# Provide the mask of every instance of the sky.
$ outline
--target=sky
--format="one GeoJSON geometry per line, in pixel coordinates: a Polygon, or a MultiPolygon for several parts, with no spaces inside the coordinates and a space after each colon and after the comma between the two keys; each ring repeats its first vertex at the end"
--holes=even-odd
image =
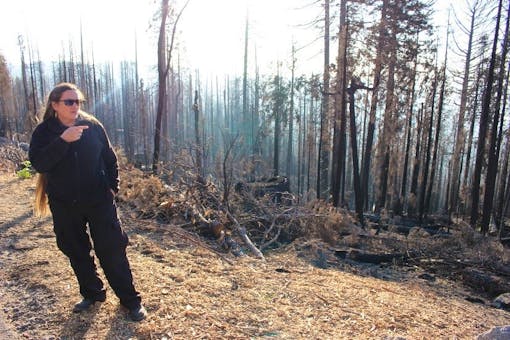
{"type": "MultiPolygon", "coordinates": [[[[110,60],[133,59],[135,49],[134,40],[135,34],[138,42],[138,59],[143,61],[155,58],[158,21],[149,24],[160,1],[148,0],[127,1],[119,0],[91,0],[85,1],[66,0],[27,0],[12,2],[9,8],[0,12],[0,50],[9,62],[16,62],[19,58],[18,35],[22,34],[30,39],[29,44],[39,50],[43,60],[54,59],[67,48],[69,39],[73,41],[78,52],[80,21],[83,28],[85,50],[91,55],[93,50],[95,60],[110,60]]],[[[303,39],[316,33],[296,28],[299,18],[298,11],[292,9],[302,0],[191,0],[183,13],[177,27],[180,32],[185,54],[180,57],[186,60],[190,68],[210,73],[217,72],[239,73],[242,64],[246,5],[250,10],[250,36],[254,38],[250,45],[257,48],[257,59],[262,63],[268,64],[279,58],[284,59],[288,57],[293,36],[297,34],[303,39]]],[[[177,8],[182,8],[184,0],[179,0],[177,8]]],[[[308,16],[310,12],[306,13],[300,13],[308,16]]]]}
{"type": "MultiPolygon", "coordinates": [[[[138,59],[142,64],[152,62],[156,55],[158,20],[150,24],[160,0],[90,0],[86,1],[66,0],[25,0],[12,2],[0,12],[0,50],[11,65],[19,60],[18,34],[22,34],[30,39],[30,43],[40,54],[41,60],[55,60],[67,47],[70,40],[75,44],[74,50],[78,51],[80,22],[83,28],[85,50],[90,60],[93,52],[96,61],[106,60],[111,61],[134,58],[135,49],[134,40],[136,35],[138,46],[138,59]]],[[[303,26],[322,12],[318,5],[305,7],[312,0],[190,0],[177,26],[180,34],[183,65],[207,74],[240,74],[242,70],[244,35],[246,8],[249,8],[251,60],[255,58],[262,68],[275,68],[276,61],[289,60],[293,40],[298,48],[312,42],[318,38],[318,31],[303,26]]],[[[317,48],[309,48],[300,50],[298,69],[305,73],[321,70],[320,44],[317,48]]],[[[450,1],[438,0],[439,18],[444,17],[450,1]]],[[[181,8],[185,0],[177,0],[177,7],[181,8]]],[[[445,19],[438,19],[438,25],[444,23],[445,19]]]]}

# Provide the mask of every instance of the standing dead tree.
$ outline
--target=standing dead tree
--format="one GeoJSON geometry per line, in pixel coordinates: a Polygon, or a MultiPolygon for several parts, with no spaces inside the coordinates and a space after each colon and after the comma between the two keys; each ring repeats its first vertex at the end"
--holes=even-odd
{"type": "Polygon", "coordinates": [[[222,164],[223,186],[223,204],[228,207],[228,203],[230,194],[233,184],[233,167],[235,155],[235,147],[238,143],[239,138],[239,134],[237,134],[227,142],[225,134],[223,137],[225,141],[223,162],[222,164]]]}
{"type": "Polygon", "coordinates": [[[489,224],[493,211],[493,204],[495,193],[496,175],[497,177],[500,149],[500,145],[502,137],[502,133],[500,128],[497,127],[503,125],[505,111],[500,112],[501,106],[501,101],[503,94],[503,78],[506,73],[505,71],[506,59],[508,52],[508,39],[510,23],[510,8],[508,8],[505,31],[503,40],[500,65],[497,78],[496,91],[496,100],[492,125],[490,133],[490,138],[488,152],[487,174],[485,180],[485,189],[484,196],[483,213],[481,221],[481,228],[483,233],[487,233],[489,230],[489,224]],[[501,112],[501,122],[499,122],[500,114],[501,112]]]}
{"type": "Polygon", "coordinates": [[[355,92],[360,89],[373,90],[373,89],[366,86],[357,78],[352,78],[351,81],[350,87],[346,89],[349,97],[349,104],[350,132],[352,156],[353,168],[354,191],[355,195],[355,207],[356,213],[361,224],[364,225],[363,212],[363,196],[361,191],[361,187],[358,156],[357,133],[355,114],[355,92]]]}
{"type": "MultiPolygon", "coordinates": [[[[498,13],[496,19],[496,25],[491,56],[489,64],[486,87],[485,86],[482,102],[482,108],[479,125],[479,134],[477,147],[475,168],[474,170],[471,194],[472,202],[471,206],[470,223],[471,227],[475,227],[478,221],[479,213],[479,207],[480,185],[482,171],[482,167],[484,162],[485,144],[487,137],[487,132],[489,121],[490,110],[492,99],[497,53],[498,40],[502,7],[502,0],[499,0],[498,13]]],[[[482,232],[486,233],[488,230],[488,223],[486,226],[482,226],[482,232]]]]}
{"type": "Polygon", "coordinates": [[[322,104],[320,122],[320,131],[318,156],[317,187],[317,198],[327,199],[328,187],[328,179],[330,152],[330,119],[329,115],[330,107],[330,99],[328,94],[330,85],[330,73],[329,69],[330,65],[330,11],[330,0],[324,0],[324,7],[325,12],[324,17],[324,61],[323,84],[323,91],[327,92],[322,97],[322,104]]]}
{"type": "Polygon", "coordinates": [[[167,83],[175,37],[178,22],[184,10],[190,1],[188,0],[177,15],[173,27],[169,47],[167,50],[166,25],[166,21],[170,12],[168,0],[162,0],[162,5],[161,22],[158,41],[158,99],[154,139],[154,148],[152,166],[153,173],[157,175],[158,169],[158,165],[160,157],[160,145],[161,137],[162,119],[165,114],[167,109],[166,105],[167,101],[167,83]]]}
{"type": "Polygon", "coordinates": [[[345,186],[342,180],[345,178],[346,133],[346,101],[345,94],[347,79],[346,80],[347,70],[347,52],[348,36],[346,20],[347,8],[346,0],[342,0],[340,6],[340,26],[338,34],[338,52],[337,61],[336,90],[334,94],[334,108],[333,131],[333,150],[332,159],[331,182],[331,193],[333,204],[336,207],[344,203],[344,198],[345,186]]]}
{"type": "MultiPolygon", "coordinates": [[[[478,3],[476,0],[470,10],[470,23],[469,30],[466,31],[468,38],[467,46],[465,50],[465,58],[459,107],[457,122],[455,146],[452,158],[451,177],[448,199],[448,211],[450,215],[455,212],[458,208],[460,185],[460,181],[462,162],[462,155],[465,151],[466,136],[465,127],[466,116],[468,109],[468,98],[469,82],[471,74],[471,67],[475,28],[476,28],[475,22],[478,12],[478,3]]],[[[463,28],[460,24],[459,26],[463,28]]]]}
{"type": "Polygon", "coordinates": [[[361,181],[361,189],[363,196],[363,202],[368,196],[368,189],[370,172],[375,132],[376,116],[377,106],[379,102],[379,95],[383,62],[383,52],[385,44],[387,17],[388,1],[384,0],[382,6],[381,13],[381,17],[378,29],[377,45],[374,69],[373,74],[373,89],[370,104],[371,102],[369,118],[363,161],[361,181]]]}
{"type": "Polygon", "coordinates": [[[195,129],[195,134],[196,162],[196,166],[197,174],[199,182],[203,183],[204,179],[203,165],[202,142],[200,136],[200,113],[199,98],[198,91],[195,91],[194,101],[193,108],[195,119],[194,125],[195,129]]]}

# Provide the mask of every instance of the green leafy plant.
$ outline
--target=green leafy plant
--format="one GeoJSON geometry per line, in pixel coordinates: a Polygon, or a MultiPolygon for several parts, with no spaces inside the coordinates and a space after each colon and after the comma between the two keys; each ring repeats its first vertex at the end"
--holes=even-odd
{"type": "Polygon", "coordinates": [[[34,172],[30,161],[27,160],[21,163],[22,168],[16,172],[17,176],[22,179],[27,179],[32,177],[32,175],[34,172]]]}

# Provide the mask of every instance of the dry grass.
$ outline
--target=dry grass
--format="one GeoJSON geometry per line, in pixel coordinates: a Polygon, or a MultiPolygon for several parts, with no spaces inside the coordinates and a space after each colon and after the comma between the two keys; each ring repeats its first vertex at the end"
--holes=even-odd
{"type": "MultiPolygon", "coordinates": [[[[389,339],[399,337],[410,339],[470,339],[494,326],[510,324],[510,313],[484,305],[468,302],[465,298],[468,294],[453,281],[440,279],[430,282],[417,278],[423,272],[418,268],[385,268],[385,274],[375,267],[353,267],[320,252],[328,246],[315,239],[299,239],[288,245],[266,254],[266,262],[249,257],[235,258],[225,253],[232,265],[209,249],[217,247],[207,239],[194,241],[174,227],[160,225],[153,221],[132,218],[131,214],[123,210],[124,226],[130,237],[128,253],[137,287],[149,312],[148,319],[140,323],[127,322],[126,312],[119,307],[118,301],[109,289],[106,302],[83,314],[73,314],[70,309],[79,298],[76,282],[66,259],[56,248],[50,219],[34,219],[30,209],[34,180],[20,180],[10,174],[0,174],[0,306],[6,320],[19,337],[29,339],[337,339],[389,339]],[[320,269],[315,265],[320,259],[329,265],[327,269],[320,269]],[[377,270],[379,278],[369,275],[377,270]]],[[[349,242],[360,242],[354,238],[349,242]]]]}

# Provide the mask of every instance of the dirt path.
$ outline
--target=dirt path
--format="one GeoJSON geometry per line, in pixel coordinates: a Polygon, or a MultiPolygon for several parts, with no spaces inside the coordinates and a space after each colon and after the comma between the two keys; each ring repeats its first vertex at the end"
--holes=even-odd
{"type": "MultiPolygon", "coordinates": [[[[2,338],[9,339],[20,339],[19,335],[17,334],[12,326],[7,320],[8,320],[7,316],[4,311],[5,308],[0,308],[0,333],[2,338]]],[[[6,223],[8,219],[8,215],[3,208],[6,204],[7,197],[2,194],[0,197],[0,224],[2,227],[0,232],[3,232],[4,228],[4,223],[6,223]]],[[[6,271],[6,267],[3,261],[0,261],[0,273],[4,273],[6,271]]],[[[0,289],[0,301],[4,301],[6,297],[4,292],[0,289]]],[[[4,250],[3,243],[0,249],[4,250]]],[[[0,274],[0,278],[4,279],[3,278],[2,274],[0,274]]],[[[2,302],[0,306],[3,306],[2,302]]]]}
{"type": "Polygon", "coordinates": [[[14,331],[6,322],[7,318],[2,311],[0,314],[0,334],[6,339],[12,339],[14,340],[19,338],[19,337],[14,331]]]}
{"type": "Polygon", "coordinates": [[[124,212],[124,226],[130,237],[128,253],[135,279],[150,315],[146,321],[134,323],[127,320],[126,314],[109,288],[106,302],[83,314],[73,314],[70,309],[79,298],[76,282],[66,259],[56,248],[50,219],[37,219],[31,215],[34,180],[21,180],[12,175],[0,174],[0,338],[17,339],[266,339],[389,339],[397,337],[408,339],[471,339],[495,326],[510,324],[510,313],[492,308],[487,305],[468,302],[464,293],[450,282],[419,280],[414,273],[402,275],[400,279],[375,278],[335,269],[318,269],[304,255],[311,245],[290,245],[286,249],[267,256],[267,262],[262,262],[251,258],[231,259],[236,263],[232,266],[205,248],[189,242],[178,233],[152,222],[133,219],[124,212]]]}

